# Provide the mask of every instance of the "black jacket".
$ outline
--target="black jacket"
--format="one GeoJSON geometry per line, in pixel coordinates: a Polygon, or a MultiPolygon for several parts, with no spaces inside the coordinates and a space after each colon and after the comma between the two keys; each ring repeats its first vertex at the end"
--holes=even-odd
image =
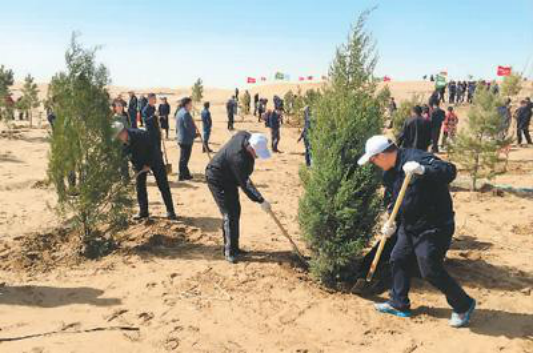
{"type": "Polygon", "coordinates": [[[132,113],[133,112],[137,112],[138,108],[138,100],[136,96],[135,95],[131,97],[130,98],[128,105],[128,112],[132,113]]]}
{"type": "Polygon", "coordinates": [[[523,106],[519,108],[516,111],[517,127],[521,129],[528,128],[530,124],[530,121],[532,116],[532,112],[528,106],[523,106]]]}
{"type": "Polygon", "coordinates": [[[383,182],[385,186],[385,199],[391,212],[405,176],[403,169],[405,163],[411,161],[417,162],[424,166],[425,172],[420,176],[413,176],[412,181],[406,192],[405,196],[397,217],[397,224],[403,224],[407,230],[419,232],[426,229],[441,226],[454,220],[453,202],[449,190],[449,185],[456,177],[457,172],[455,165],[440,159],[432,154],[415,149],[405,149],[399,148],[395,167],[383,173],[383,182]]]}
{"type": "Polygon", "coordinates": [[[222,184],[230,186],[239,186],[250,199],[256,202],[261,203],[265,200],[260,193],[251,182],[249,177],[253,173],[255,160],[246,149],[249,144],[250,133],[244,131],[240,131],[233,136],[218,152],[207,166],[207,172],[208,178],[214,178],[220,180],[222,184]]]}
{"type": "Polygon", "coordinates": [[[431,141],[431,125],[430,121],[426,120],[421,116],[408,118],[405,122],[403,128],[397,140],[399,146],[405,148],[414,148],[422,150],[427,151],[430,145],[431,141]]]}
{"type": "Polygon", "coordinates": [[[442,124],[445,119],[445,111],[439,108],[436,108],[432,113],[431,120],[431,124],[432,130],[437,130],[441,129],[442,124]]]}
{"type": "Polygon", "coordinates": [[[161,132],[159,122],[156,116],[156,108],[150,105],[146,105],[142,112],[142,118],[145,123],[146,127],[146,131],[150,134],[151,139],[156,146],[161,146],[161,132]]]}
{"type": "Polygon", "coordinates": [[[161,160],[161,152],[157,149],[155,149],[148,132],[140,129],[131,128],[127,129],[128,135],[128,143],[124,145],[125,154],[128,155],[136,171],[140,171],[145,166],[153,166],[161,160]]]}
{"type": "Polygon", "coordinates": [[[163,103],[158,106],[158,112],[160,116],[163,116],[168,117],[170,114],[170,105],[167,103],[163,103]]]}

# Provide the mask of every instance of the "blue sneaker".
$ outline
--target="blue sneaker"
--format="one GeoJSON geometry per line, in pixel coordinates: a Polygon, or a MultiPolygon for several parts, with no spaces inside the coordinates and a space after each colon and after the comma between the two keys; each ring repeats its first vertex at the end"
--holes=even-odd
{"type": "Polygon", "coordinates": [[[476,305],[476,301],[473,299],[472,303],[469,309],[464,313],[458,314],[460,313],[453,312],[449,321],[449,325],[452,327],[457,328],[463,327],[468,325],[471,316],[475,309],[476,305]]]}
{"type": "Polygon", "coordinates": [[[394,315],[398,317],[406,318],[411,317],[412,314],[410,310],[399,310],[395,308],[388,302],[383,302],[385,303],[379,303],[374,305],[377,311],[382,313],[386,313],[394,315]]]}

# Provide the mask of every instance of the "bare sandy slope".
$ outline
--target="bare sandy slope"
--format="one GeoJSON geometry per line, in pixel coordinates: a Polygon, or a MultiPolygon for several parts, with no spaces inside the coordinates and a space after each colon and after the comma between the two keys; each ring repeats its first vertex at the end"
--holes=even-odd
{"type": "MultiPolygon", "coordinates": [[[[289,245],[269,218],[253,203],[242,197],[242,246],[252,252],[244,262],[231,266],[223,260],[221,249],[220,216],[203,179],[207,157],[201,153],[200,144],[195,145],[191,166],[196,179],[189,183],[172,183],[172,191],[181,221],[172,223],[157,219],[150,225],[136,224],[125,234],[119,235],[123,250],[101,260],[54,268],[46,272],[29,268],[24,272],[12,270],[6,263],[15,250],[6,247],[29,232],[42,232],[58,224],[47,204],[54,205],[54,191],[35,183],[44,180],[47,156],[46,130],[42,129],[23,130],[16,139],[0,138],[0,201],[0,278],[7,283],[0,296],[0,351],[73,351],[78,352],[159,351],[202,352],[280,351],[369,352],[375,351],[428,352],[532,352],[533,325],[532,271],[533,267],[532,234],[532,199],[505,194],[454,192],[458,227],[447,265],[480,305],[470,328],[454,330],[446,325],[450,311],[443,297],[429,286],[415,281],[412,298],[417,316],[409,320],[379,315],[372,309],[372,302],[351,294],[329,293],[321,289],[303,273],[294,267],[289,245]],[[10,343],[1,339],[7,337],[39,335],[10,343]]],[[[282,133],[281,154],[266,162],[259,162],[253,178],[293,236],[298,236],[297,209],[301,191],[297,171],[303,160],[303,146],[296,144],[298,129],[284,127],[282,133]]],[[[512,150],[512,173],[501,177],[503,182],[532,188],[532,148],[512,150]]],[[[213,110],[215,122],[213,145],[216,149],[231,136],[225,129],[225,111],[218,103],[213,110]]],[[[152,215],[163,216],[164,208],[157,189],[152,182],[149,191],[152,215]]],[[[251,116],[243,122],[237,121],[238,129],[265,131],[251,116]]],[[[178,152],[174,141],[166,141],[176,171],[178,152]]],[[[221,91],[221,100],[229,91],[221,91]]]]}

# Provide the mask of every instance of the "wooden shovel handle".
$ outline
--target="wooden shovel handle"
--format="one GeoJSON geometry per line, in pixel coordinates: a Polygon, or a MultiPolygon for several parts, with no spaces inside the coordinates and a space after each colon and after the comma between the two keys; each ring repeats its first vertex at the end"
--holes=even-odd
{"type": "MultiPolygon", "coordinates": [[[[404,198],[405,194],[410,182],[413,175],[412,173],[408,173],[405,177],[402,185],[398,195],[395,202],[392,212],[389,217],[387,222],[391,224],[395,221],[396,217],[404,198]]],[[[378,248],[370,268],[366,278],[367,283],[371,281],[375,272],[382,253],[386,243],[387,239],[383,234],[382,236],[378,248]]]]}

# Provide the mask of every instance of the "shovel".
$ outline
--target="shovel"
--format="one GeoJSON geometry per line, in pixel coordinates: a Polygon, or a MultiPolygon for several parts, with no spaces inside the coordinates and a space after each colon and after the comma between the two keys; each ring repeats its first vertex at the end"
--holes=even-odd
{"type": "MultiPolygon", "coordinates": [[[[388,238],[383,235],[380,240],[378,248],[371,265],[368,273],[366,279],[358,279],[356,283],[352,288],[352,292],[360,292],[366,285],[372,281],[375,272],[386,243],[387,239],[388,238]]],[[[395,202],[392,212],[389,217],[387,222],[392,224],[395,220],[397,215],[404,198],[405,194],[413,175],[412,173],[408,173],[405,177],[402,185],[398,195],[395,202]]]]}
{"type": "Polygon", "coordinates": [[[161,142],[163,146],[164,157],[165,167],[167,175],[173,174],[172,173],[172,164],[168,162],[168,158],[167,155],[165,142],[162,140],[161,142]]]}

